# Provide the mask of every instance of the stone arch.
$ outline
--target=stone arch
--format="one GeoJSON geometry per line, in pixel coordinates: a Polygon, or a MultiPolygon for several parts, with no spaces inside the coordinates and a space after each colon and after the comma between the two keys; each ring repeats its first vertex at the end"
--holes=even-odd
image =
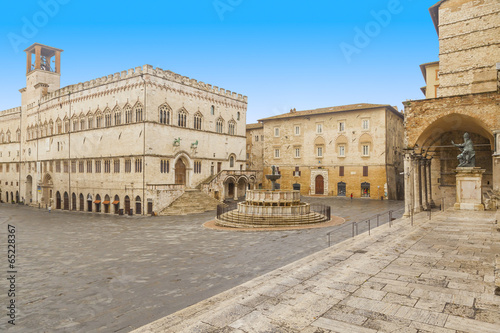
{"type": "Polygon", "coordinates": [[[51,175],[48,173],[46,173],[43,178],[43,181],[41,186],[42,188],[42,195],[41,202],[45,204],[46,205],[52,205],[52,197],[53,181],[51,175]]]}
{"type": "Polygon", "coordinates": [[[141,198],[140,196],[136,196],[135,201],[135,210],[136,214],[140,215],[141,213],[142,215],[142,203],[141,198]]]}
{"type": "Polygon", "coordinates": [[[56,209],[61,209],[61,195],[59,191],[57,191],[56,194],[56,209]]]}
{"type": "Polygon", "coordinates": [[[81,193],[80,192],[79,199],[79,211],[84,211],[85,209],[85,204],[84,195],[81,193]]]}
{"type": "Polygon", "coordinates": [[[315,145],[325,145],[325,140],[323,136],[320,136],[316,137],[316,138],[314,142],[315,145]]]}
{"type": "MultiPolygon", "coordinates": [[[[458,166],[457,156],[460,152],[458,148],[453,146],[451,142],[463,143],[463,136],[465,132],[469,133],[471,139],[474,143],[476,166],[486,170],[482,179],[483,193],[495,187],[493,175],[494,165],[493,161],[494,137],[489,125],[479,118],[459,113],[450,113],[436,118],[424,129],[414,142],[408,142],[408,147],[413,149],[413,153],[423,157],[430,161],[427,167],[427,175],[423,175],[422,166],[420,166],[420,174],[424,181],[429,178],[427,200],[425,194],[425,188],[423,184],[421,189],[417,189],[415,178],[413,181],[415,194],[421,192],[424,206],[438,202],[443,198],[447,200],[454,200],[456,196],[456,177],[454,171],[458,166]]],[[[407,165],[411,173],[412,170],[418,174],[417,161],[407,165]]]]}
{"type": "Polygon", "coordinates": [[[462,114],[452,113],[437,119],[433,122],[423,131],[414,144],[409,143],[409,147],[427,147],[432,145],[439,140],[442,135],[447,132],[460,131],[478,134],[488,139],[490,142],[492,150],[494,149],[494,140],[493,133],[489,130],[489,126],[480,119],[465,115],[462,114]]]}
{"type": "Polygon", "coordinates": [[[28,175],[26,178],[25,198],[25,199],[28,204],[32,202],[32,192],[33,180],[31,175],[28,175]]]}
{"type": "Polygon", "coordinates": [[[336,138],[335,145],[337,147],[335,147],[337,154],[340,154],[340,148],[338,147],[343,146],[344,148],[344,157],[346,153],[347,155],[348,149],[348,140],[346,136],[344,135],[340,135],[336,138]]]}
{"type": "Polygon", "coordinates": [[[190,175],[192,168],[192,162],[190,156],[185,152],[179,152],[174,159],[172,166],[173,166],[173,170],[175,177],[175,183],[184,185],[189,188],[191,179],[190,175]]]}
{"type": "Polygon", "coordinates": [[[238,181],[236,185],[237,193],[235,196],[240,200],[240,198],[244,198],[246,194],[247,188],[249,181],[248,177],[247,177],[243,175],[238,178],[238,181]]]}
{"type": "Polygon", "coordinates": [[[236,154],[232,153],[230,154],[229,154],[228,158],[229,164],[229,168],[234,168],[236,165],[236,154]]]}

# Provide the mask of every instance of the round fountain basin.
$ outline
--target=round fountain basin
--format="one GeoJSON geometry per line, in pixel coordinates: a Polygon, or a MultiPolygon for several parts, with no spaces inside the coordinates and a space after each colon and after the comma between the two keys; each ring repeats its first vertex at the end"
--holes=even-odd
{"type": "Polygon", "coordinates": [[[249,205],[270,206],[276,205],[281,206],[299,205],[301,197],[300,195],[300,191],[280,191],[258,190],[248,190],[246,194],[246,199],[245,203],[249,205]]]}

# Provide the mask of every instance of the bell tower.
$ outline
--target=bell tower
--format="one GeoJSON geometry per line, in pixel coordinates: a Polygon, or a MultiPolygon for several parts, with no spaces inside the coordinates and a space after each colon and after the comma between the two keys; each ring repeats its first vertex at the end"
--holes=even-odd
{"type": "Polygon", "coordinates": [[[37,102],[40,98],[53,91],[60,89],[61,61],[61,54],[63,50],[44,45],[37,43],[35,43],[25,50],[27,56],[26,67],[26,88],[21,89],[22,97],[22,104],[25,105],[37,102]]]}

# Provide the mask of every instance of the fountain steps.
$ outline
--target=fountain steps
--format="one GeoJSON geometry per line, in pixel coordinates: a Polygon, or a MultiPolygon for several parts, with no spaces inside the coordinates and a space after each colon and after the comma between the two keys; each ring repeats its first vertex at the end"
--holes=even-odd
{"type": "Polygon", "coordinates": [[[239,213],[236,211],[231,211],[220,216],[219,220],[216,220],[216,224],[221,226],[237,228],[262,228],[287,227],[305,225],[320,223],[325,222],[327,220],[324,215],[313,212],[303,215],[290,216],[286,215],[280,216],[253,216],[239,213]]]}

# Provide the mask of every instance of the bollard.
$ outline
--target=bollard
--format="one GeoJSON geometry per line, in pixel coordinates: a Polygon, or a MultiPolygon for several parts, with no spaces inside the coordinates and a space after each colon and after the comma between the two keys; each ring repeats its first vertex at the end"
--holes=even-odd
{"type": "Polygon", "coordinates": [[[371,235],[371,219],[369,219],[368,222],[368,227],[369,235],[371,235]]]}
{"type": "Polygon", "coordinates": [[[389,226],[392,227],[392,211],[389,211],[389,226]]]}
{"type": "Polygon", "coordinates": [[[379,220],[380,214],[378,214],[377,217],[377,228],[379,225],[379,220]]]}

